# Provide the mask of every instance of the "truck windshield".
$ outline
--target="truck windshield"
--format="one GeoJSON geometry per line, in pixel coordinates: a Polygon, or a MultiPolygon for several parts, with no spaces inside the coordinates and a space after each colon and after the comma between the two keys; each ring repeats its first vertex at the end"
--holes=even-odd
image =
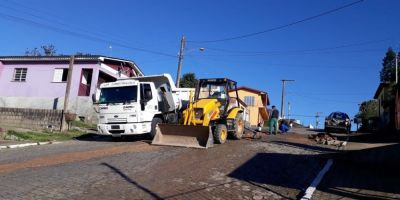
{"type": "Polygon", "coordinates": [[[106,88],[102,88],[101,91],[99,102],[100,104],[109,103],[123,103],[136,102],[137,100],[137,86],[127,86],[125,87],[106,88]]]}

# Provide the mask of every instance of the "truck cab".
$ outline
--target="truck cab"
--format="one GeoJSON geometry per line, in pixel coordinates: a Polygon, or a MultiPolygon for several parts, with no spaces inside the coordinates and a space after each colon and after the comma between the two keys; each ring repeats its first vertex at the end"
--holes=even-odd
{"type": "Polygon", "coordinates": [[[189,99],[189,91],[195,89],[183,88],[175,88],[171,76],[168,74],[139,77],[117,80],[116,82],[104,83],[100,85],[100,94],[98,100],[95,100],[97,104],[98,123],[97,127],[99,135],[109,135],[114,137],[118,137],[130,135],[149,134],[152,138],[155,134],[155,128],[158,123],[168,123],[177,121],[179,111],[189,99]]]}
{"type": "Polygon", "coordinates": [[[111,83],[105,83],[101,85],[101,91],[98,103],[98,133],[104,135],[111,135],[116,136],[140,134],[151,132],[151,123],[154,116],[161,113],[158,108],[157,93],[153,82],[140,82],[136,80],[123,80],[111,83]]]}

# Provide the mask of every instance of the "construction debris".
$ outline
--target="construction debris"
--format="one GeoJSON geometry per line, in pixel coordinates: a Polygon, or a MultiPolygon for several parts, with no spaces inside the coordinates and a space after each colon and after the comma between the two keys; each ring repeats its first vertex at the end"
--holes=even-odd
{"type": "Polygon", "coordinates": [[[251,140],[256,139],[260,139],[262,138],[261,134],[263,133],[260,131],[253,130],[249,128],[245,128],[245,131],[242,137],[244,139],[251,140]]]}
{"type": "Polygon", "coordinates": [[[316,141],[317,144],[332,145],[341,147],[340,146],[346,145],[344,143],[336,139],[338,138],[329,133],[319,133],[317,134],[309,135],[308,138],[316,141]]]}

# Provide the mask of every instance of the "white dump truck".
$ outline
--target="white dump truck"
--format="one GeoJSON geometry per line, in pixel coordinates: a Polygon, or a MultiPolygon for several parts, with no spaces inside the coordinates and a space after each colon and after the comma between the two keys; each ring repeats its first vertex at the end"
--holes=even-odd
{"type": "Polygon", "coordinates": [[[179,114],[187,105],[189,100],[190,92],[194,92],[194,88],[176,88],[170,74],[162,74],[160,75],[147,76],[123,79],[118,80],[114,82],[104,83],[100,85],[100,94],[97,98],[93,97],[96,104],[98,116],[98,123],[97,127],[99,135],[110,135],[114,137],[118,137],[130,135],[144,134],[148,134],[153,138],[155,134],[155,128],[158,123],[177,123],[179,114]]]}

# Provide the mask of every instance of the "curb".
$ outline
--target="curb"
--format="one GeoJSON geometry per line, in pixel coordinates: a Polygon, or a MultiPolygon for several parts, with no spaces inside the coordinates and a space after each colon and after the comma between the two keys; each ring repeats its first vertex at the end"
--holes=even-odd
{"type": "Polygon", "coordinates": [[[36,142],[34,143],[26,143],[22,144],[8,145],[0,146],[0,149],[4,149],[21,148],[31,146],[43,145],[54,144],[58,144],[62,142],[36,142]]]}

